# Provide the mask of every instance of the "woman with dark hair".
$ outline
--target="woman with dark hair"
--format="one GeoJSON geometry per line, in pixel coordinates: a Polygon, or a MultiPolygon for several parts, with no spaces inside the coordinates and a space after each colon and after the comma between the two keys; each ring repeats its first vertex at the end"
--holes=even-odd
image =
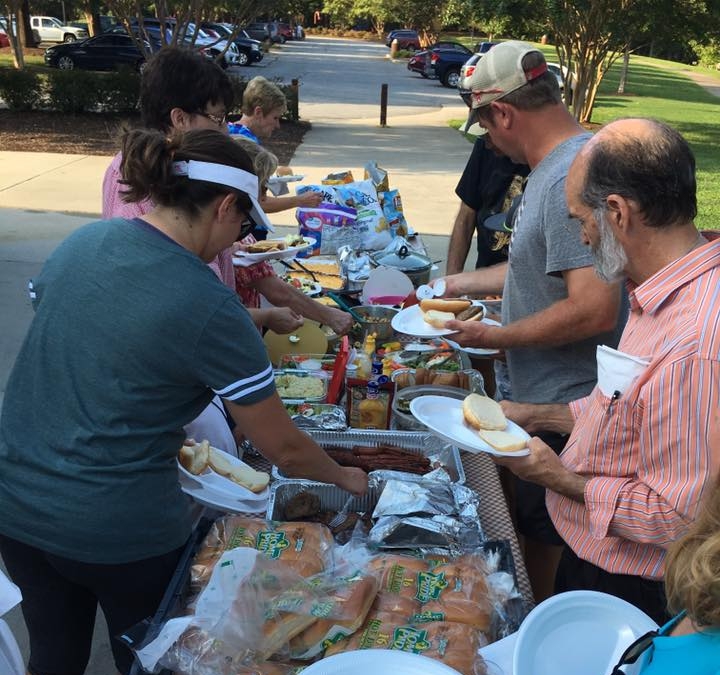
{"type": "Polygon", "coordinates": [[[158,131],[132,131],[124,138],[122,171],[127,201],[152,200],[156,207],[142,218],[97,221],[72,233],[51,256],[31,288],[35,315],[8,381],[0,424],[0,550],[9,573],[23,593],[23,611],[30,635],[30,674],[82,673],[87,664],[98,602],[106,617],[117,669],[127,675],[131,666],[131,654],[114,636],[155,612],[191,530],[188,500],[180,490],[175,459],[185,437],[182,427],[196,417],[216,394],[222,397],[231,415],[253,443],[286,474],[331,482],[359,495],[368,483],[362,470],[341,468],[291,422],[275,390],[272,368],[257,330],[234,291],[221,284],[206,263],[238,239],[245,223],[264,217],[258,203],[258,182],[248,155],[227,135],[212,130],[192,130],[170,138],[158,131]]]}

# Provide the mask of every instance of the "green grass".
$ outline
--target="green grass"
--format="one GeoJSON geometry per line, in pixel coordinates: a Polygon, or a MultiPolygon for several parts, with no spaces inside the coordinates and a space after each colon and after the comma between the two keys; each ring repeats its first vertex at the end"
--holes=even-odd
{"type": "MultiPolygon", "coordinates": [[[[13,55],[9,52],[0,53],[0,67],[14,67],[13,55]]],[[[26,65],[39,66],[44,66],[44,57],[41,55],[35,56],[25,55],[25,61],[26,65]]]]}
{"type": "MultiPolygon", "coordinates": [[[[720,229],[720,99],[690,79],[687,73],[693,70],[716,80],[720,87],[720,74],[710,70],[641,56],[631,56],[625,95],[616,94],[621,68],[621,61],[616,62],[601,84],[593,113],[592,122],[602,124],[627,116],[651,117],[664,121],[678,130],[690,144],[697,160],[698,208],[697,226],[701,229],[720,229]]],[[[558,61],[554,45],[538,45],[549,61],[558,61]]],[[[452,126],[459,126],[460,120],[452,126]]]]}

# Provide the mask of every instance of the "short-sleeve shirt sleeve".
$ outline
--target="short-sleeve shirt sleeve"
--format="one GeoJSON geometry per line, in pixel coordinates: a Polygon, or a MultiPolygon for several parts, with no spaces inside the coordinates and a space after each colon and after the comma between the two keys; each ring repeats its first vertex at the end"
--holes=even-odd
{"type": "Polygon", "coordinates": [[[589,247],[582,242],[580,234],[580,225],[576,219],[570,219],[568,215],[568,208],[565,195],[565,178],[561,178],[545,194],[542,220],[546,245],[546,274],[557,274],[563,271],[585,267],[593,266],[593,258],[589,247]]]}
{"type": "Polygon", "coordinates": [[[267,353],[259,334],[246,310],[241,306],[236,297],[230,297],[222,303],[206,323],[196,347],[197,376],[220,396],[241,405],[256,403],[270,396],[275,391],[273,372],[267,353]]]}

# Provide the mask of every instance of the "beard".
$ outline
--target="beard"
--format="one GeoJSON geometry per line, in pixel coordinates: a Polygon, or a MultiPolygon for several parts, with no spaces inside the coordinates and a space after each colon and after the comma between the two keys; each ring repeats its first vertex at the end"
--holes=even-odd
{"type": "Polygon", "coordinates": [[[615,236],[607,219],[606,210],[598,209],[595,213],[595,219],[599,234],[599,240],[597,244],[591,246],[591,251],[594,258],[594,266],[597,274],[604,282],[613,283],[622,280],[625,276],[625,272],[628,262],[626,253],[615,236]]]}

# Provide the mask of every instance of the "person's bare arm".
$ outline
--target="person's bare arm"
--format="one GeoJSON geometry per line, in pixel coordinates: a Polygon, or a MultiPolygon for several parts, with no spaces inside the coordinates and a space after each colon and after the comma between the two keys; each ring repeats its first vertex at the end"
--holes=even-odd
{"type": "Polygon", "coordinates": [[[477,212],[462,201],[455,220],[448,247],[446,270],[448,275],[451,275],[463,272],[465,264],[470,248],[475,228],[477,212]]]}
{"type": "Polygon", "coordinates": [[[584,491],[589,479],[571,471],[564,466],[559,456],[539,438],[533,437],[528,441],[529,455],[525,456],[509,458],[493,457],[493,461],[505,467],[517,476],[524,480],[535,483],[579,502],[584,503],[585,499],[584,491]]]}
{"type": "Polygon", "coordinates": [[[553,304],[541,311],[501,327],[490,326],[479,322],[448,321],[446,325],[448,329],[459,331],[454,339],[465,345],[505,349],[535,346],[558,346],[579,341],[613,329],[617,323],[621,297],[620,284],[607,284],[599,279],[591,266],[567,271],[563,273],[568,292],[568,297],[553,304]]]}
{"type": "Polygon", "coordinates": [[[574,426],[575,421],[568,404],[543,404],[521,403],[505,400],[501,400],[500,404],[506,417],[525,429],[530,434],[542,431],[550,431],[561,434],[570,434],[574,426]]]}
{"type": "Polygon", "coordinates": [[[278,395],[274,394],[258,403],[247,405],[239,405],[231,401],[226,400],[229,412],[241,431],[262,453],[268,460],[279,467],[283,474],[289,477],[300,477],[312,480],[332,483],[357,495],[364,494],[367,489],[367,476],[364,471],[355,467],[342,467],[329,457],[325,451],[306,434],[296,427],[288,415],[278,395]]]}
{"type": "Polygon", "coordinates": [[[273,275],[259,279],[252,284],[254,288],[265,296],[269,302],[279,307],[288,307],[304,317],[329,326],[339,335],[347,334],[352,326],[352,318],[348,313],[319,303],[296,288],[273,275]]]}
{"type": "Polygon", "coordinates": [[[463,295],[472,295],[476,296],[502,294],[507,268],[507,262],[467,272],[445,276],[446,288],[445,297],[455,297],[463,295]]]}
{"type": "Polygon", "coordinates": [[[307,191],[299,195],[274,196],[268,194],[261,197],[260,201],[263,209],[266,213],[274,213],[295,208],[309,208],[316,207],[322,200],[322,193],[314,191],[307,191]]]}

